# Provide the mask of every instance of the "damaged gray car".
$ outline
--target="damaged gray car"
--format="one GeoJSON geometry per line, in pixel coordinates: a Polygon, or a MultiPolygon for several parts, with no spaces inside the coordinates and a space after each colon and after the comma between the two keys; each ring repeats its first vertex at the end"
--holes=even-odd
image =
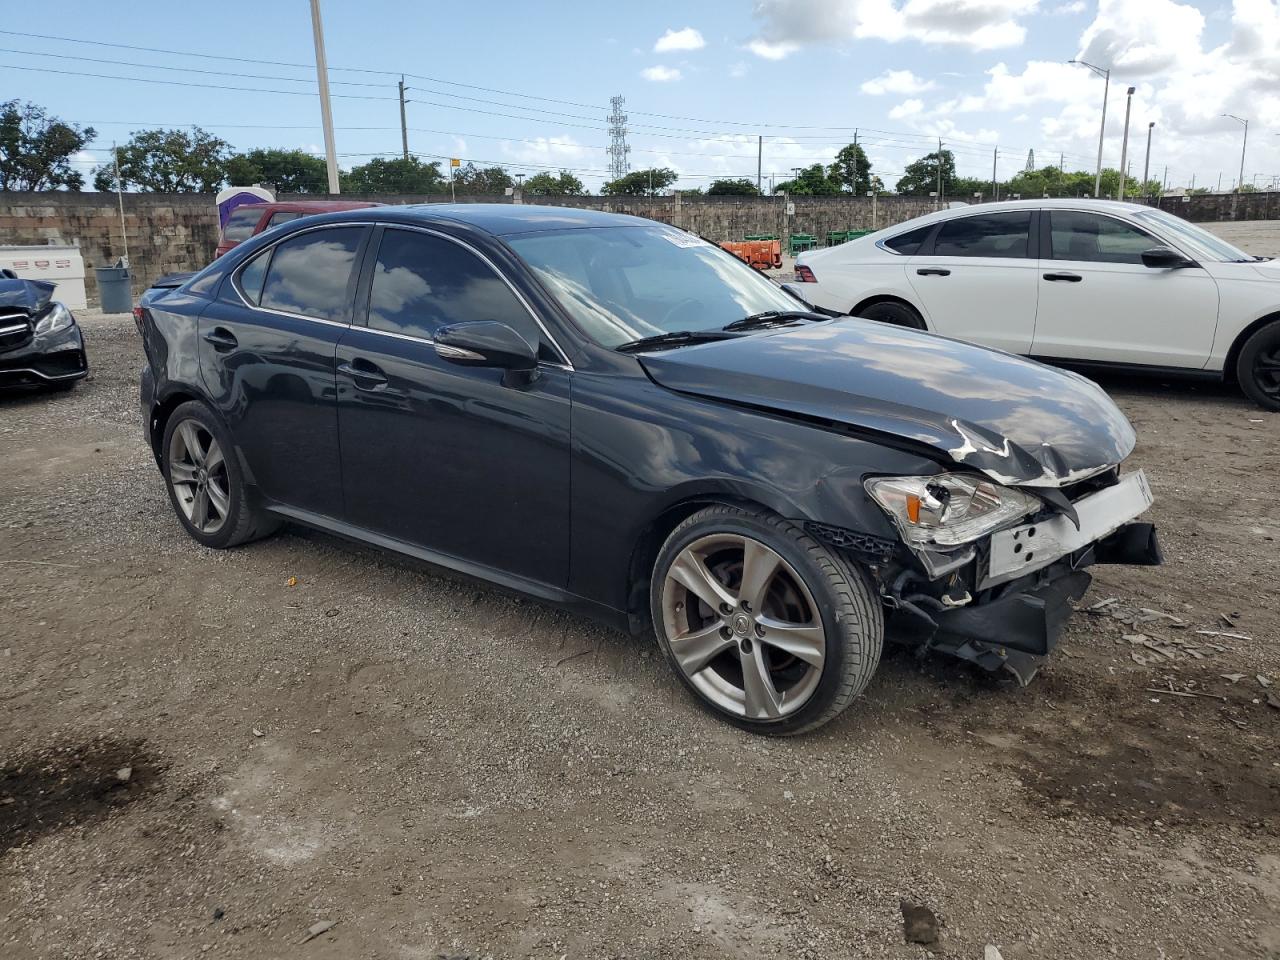
{"type": "Polygon", "coordinates": [[[50,281],[21,279],[8,269],[0,271],[0,390],[44,388],[54,390],[67,390],[88,374],[88,363],[82,335],[73,315],[65,305],[52,299],[56,284],[50,281]]]}

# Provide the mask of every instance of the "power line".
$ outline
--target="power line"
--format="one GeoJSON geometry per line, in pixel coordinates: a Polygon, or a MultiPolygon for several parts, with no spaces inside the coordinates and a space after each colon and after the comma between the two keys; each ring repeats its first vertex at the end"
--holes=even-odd
{"type": "MultiPolygon", "coordinates": [[[[0,69],[18,70],[45,74],[49,73],[105,79],[210,89],[218,89],[248,92],[314,97],[318,94],[312,91],[280,90],[212,84],[205,84],[150,78],[110,75],[44,68],[26,67],[8,64],[0,64],[0,69]]],[[[334,98],[368,100],[396,100],[396,97],[377,97],[368,95],[348,94],[334,94],[334,98]]]]}

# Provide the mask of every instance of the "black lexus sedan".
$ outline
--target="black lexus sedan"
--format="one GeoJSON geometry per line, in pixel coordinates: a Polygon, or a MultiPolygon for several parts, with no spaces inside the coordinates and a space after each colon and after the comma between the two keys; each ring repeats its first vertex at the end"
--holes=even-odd
{"type": "Polygon", "coordinates": [[[0,271],[0,390],[43,388],[66,391],[88,374],[88,363],[82,335],[73,315],[65,305],[52,299],[56,284],[50,281],[21,279],[8,270],[0,271]]]}
{"type": "Polygon", "coordinates": [[[145,430],[180,523],[200,544],[223,549],[263,536],[289,520],[426,560],[598,616],[640,635],[652,629],[674,671],[703,704],[745,729],[795,734],[831,720],[867,687],[889,635],[1029,679],[1087,585],[1093,563],[1159,563],[1153,526],[1135,520],[1153,501],[1144,475],[1119,471],[1136,440],[1131,426],[1101,389],[1082,377],[991,350],[869,321],[824,316],[720,249],[676,228],[628,216],[540,206],[435,204],[360,210],[309,218],[246,242],[177,288],[149,292],[138,317],[147,357],[140,384],[145,430]]]}

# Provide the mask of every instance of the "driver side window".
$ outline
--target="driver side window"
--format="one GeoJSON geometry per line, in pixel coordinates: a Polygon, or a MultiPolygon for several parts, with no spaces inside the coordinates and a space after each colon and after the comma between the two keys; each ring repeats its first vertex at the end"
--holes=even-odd
{"type": "Polygon", "coordinates": [[[1121,221],[1094,213],[1065,211],[1050,211],[1051,237],[1051,259],[1084,262],[1117,263],[1142,265],[1141,253],[1162,244],[1149,234],[1121,221]]]}

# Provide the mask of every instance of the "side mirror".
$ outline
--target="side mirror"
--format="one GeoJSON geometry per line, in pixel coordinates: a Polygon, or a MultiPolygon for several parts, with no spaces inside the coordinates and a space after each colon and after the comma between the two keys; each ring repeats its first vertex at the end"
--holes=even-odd
{"type": "Polygon", "coordinates": [[[1156,269],[1176,269],[1199,266],[1195,261],[1189,259],[1180,253],[1170,248],[1163,246],[1159,246],[1144,251],[1141,255],[1142,262],[1146,267],[1156,269]]]}
{"type": "Polygon", "coordinates": [[[528,373],[537,369],[537,352],[533,346],[511,327],[498,321],[487,320],[447,325],[438,329],[433,337],[436,354],[446,360],[460,365],[494,367],[514,373],[528,373]]]}

